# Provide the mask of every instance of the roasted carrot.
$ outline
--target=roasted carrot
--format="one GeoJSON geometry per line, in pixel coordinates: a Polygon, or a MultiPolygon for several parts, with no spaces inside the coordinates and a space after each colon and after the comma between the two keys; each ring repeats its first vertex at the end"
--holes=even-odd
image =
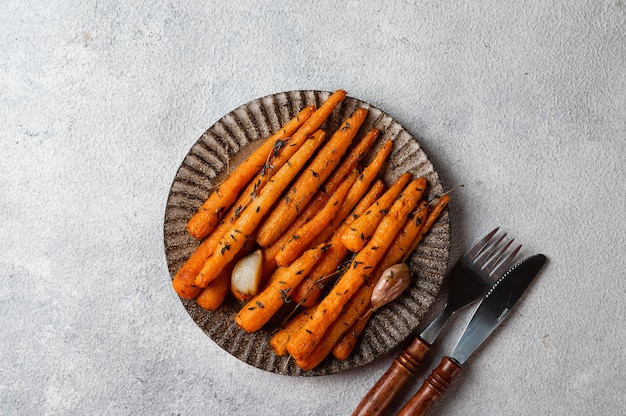
{"type": "Polygon", "coordinates": [[[326,228],[338,211],[348,190],[354,182],[358,174],[356,170],[352,174],[348,176],[320,211],[311,220],[299,227],[286,243],[276,256],[276,261],[279,266],[285,266],[289,264],[297,258],[309,247],[311,243],[324,228],[326,228]]]}
{"type": "Polygon", "coordinates": [[[295,133],[311,116],[315,110],[315,106],[307,106],[279,130],[270,137],[242,163],[230,173],[223,183],[219,185],[188,222],[187,227],[189,233],[196,238],[200,239],[209,234],[218,224],[221,216],[233,203],[239,193],[262,168],[268,157],[273,152],[276,143],[287,139],[295,133]]]}
{"type": "Polygon", "coordinates": [[[436,200],[435,205],[431,210],[427,218],[423,228],[418,239],[414,243],[410,250],[411,253],[421,241],[425,234],[430,230],[432,226],[437,220],[440,216],[442,211],[448,204],[450,199],[448,195],[444,194],[436,200]]]}
{"type": "MultiPolygon", "coordinates": [[[[332,193],[336,190],[347,175],[356,168],[358,164],[374,143],[380,132],[378,129],[374,128],[367,132],[359,142],[351,149],[340,164],[317,192],[312,200],[293,222],[286,231],[284,231],[280,238],[263,250],[264,256],[263,275],[265,280],[274,271],[277,266],[276,261],[276,256],[283,245],[285,245],[298,228],[310,220],[324,205],[332,193]]],[[[370,181],[365,179],[374,176],[365,174],[362,178],[358,189],[365,189],[364,186],[369,186],[370,181]]],[[[343,204],[339,215],[343,217],[347,207],[354,205],[349,201],[343,204]]],[[[355,199],[360,196],[357,192],[353,192],[350,199],[355,199]]],[[[323,242],[324,239],[317,239],[313,246],[323,242]]],[[[334,219],[332,224],[337,224],[338,220],[334,219]]]]}
{"type": "MultiPolygon", "coordinates": [[[[382,265],[380,273],[389,267],[396,263],[406,261],[410,255],[433,225],[449,201],[448,195],[443,195],[437,200],[433,209],[429,213],[427,207],[419,208],[414,220],[409,222],[408,225],[396,239],[401,241],[394,242],[386,256],[385,263],[382,265]],[[404,243],[403,240],[412,242],[410,244],[404,243]]],[[[333,355],[339,359],[346,359],[351,353],[354,348],[359,337],[370,318],[369,307],[369,302],[375,283],[367,284],[367,289],[361,293],[357,292],[358,295],[355,302],[362,305],[363,310],[367,309],[345,334],[333,349],[333,355]]],[[[350,325],[348,319],[342,318],[343,322],[343,326],[350,325]]]]}
{"type": "Polygon", "coordinates": [[[323,336],[327,328],[339,315],[343,308],[353,295],[367,280],[382,257],[409,215],[414,209],[421,194],[421,188],[417,179],[410,183],[396,200],[375,231],[371,239],[361,251],[356,255],[349,268],[339,279],[337,283],[330,292],[320,303],[311,320],[291,338],[288,344],[288,351],[297,360],[302,360],[311,353],[323,336]]]}
{"type": "MultiPolygon", "coordinates": [[[[316,245],[330,238],[335,230],[347,216],[356,205],[369,188],[371,184],[378,175],[392,149],[393,143],[387,140],[381,147],[369,164],[364,168],[362,173],[350,189],[341,208],[329,227],[314,240],[313,244],[316,245]]],[[[378,134],[378,129],[372,129],[371,134],[378,134]]]]}
{"type": "Polygon", "coordinates": [[[247,239],[254,233],[258,226],[287,185],[299,172],[324,139],[325,133],[320,130],[312,135],[292,157],[289,162],[282,167],[260,192],[259,196],[252,201],[239,215],[224,234],[213,253],[207,260],[195,280],[196,286],[205,287],[212,280],[217,277],[223,268],[232,260],[245,244],[247,239]]]}
{"type": "Polygon", "coordinates": [[[285,231],[297,216],[300,211],[305,208],[313,196],[338,164],[347,150],[368,113],[368,110],[359,108],[347,119],[343,122],[341,127],[336,131],[294,183],[287,191],[284,197],[274,208],[259,230],[257,242],[261,247],[267,247],[279,238],[281,234],[285,231]]]}
{"type": "Polygon", "coordinates": [[[238,254],[220,273],[217,278],[212,281],[197,295],[196,300],[198,305],[207,310],[214,311],[219,308],[228,294],[231,282],[232,271],[238,260],[252,252],[255,246],[254,238],[247,239],[247,241],[243,249],[238,254]]]}
{"type": "Polygon", "coordinates": [[[333,277],[338,275],[337,269],[345,260],[347,253],[347,249],[341,244],[340,239],[344,231],[354,219],[358,218],[384,191],[384,185],[382,180],[377,180],[366,194],[356,206],[351,214],[345,218],[343,223],[336,229],[329,241],[330,247],[324,255],[307,276],[296,289],[292,296],[292,300],[304,307],[309,307],[316,303],[320,296],[323,289],[334,281],[333,277]]]}
{"type": "Polygon", "coordinates": [[[415,239],[418,238],[426,217],[427,209],[427,202],[422,202],[416,211],[415,215],[407,219],[399,233],[395,237],[381,261],[376,267],[365,285],[361,286],[344,308],[341,314],[328,328],[323,338],[311,353],[304,359],[296,363],[304,369],[311,369],[318,365],[332,351],[336,358],[343,359],[349,355],[363,329],[367,323],[370,316],[370,301],[374,288],[384,271],[395,264],[404,260],[415,239]]]}
{"type": "Polygon", "coordinates": [[[173,280],[173,286],[178,295],[185,299],[192,299],[196,297],[202,289],[195,284],[195,279],[202,269],[204,264],[214,251],[221,238],[247,203],[249,196],[254,190],[254,185],[252,182],[239,197],[235,203],[229,209],[223,219],[211,234],[204,239],[176,274],[173,280]]]}
{"type": "Polygon", "coordinates": [[[244,306],[235,317],[235,322],[243,329],[248,332],[253,332],[258,330],[269,321],[282,305],[289,302],[289,297],[291,292],[299,283],[319,259],[327,248],[327,245],[320,245],[306,251],[303,255],[287,267],[278,268],[271,277],[266,288],[261,291],[244,306]]]}
{"type": "Polygon", "coordinates": [[[287,355],[287,350],[286,345],[292,333],[302,327],[305,321],[310,318],[314,310],[314,307],[309,307],[298,312],[281,327],[270,339],[270,345],[275,353],[279,356],[287,355]]]}
{"type": "MultiPolygon", "coordinates": [[[[399,177],[393,185],[362,215],[352,223],[341,237],[342,244],[351,251],[357,252],[363,248],[390,207],[400,192],[412,178],[411,173],[405,173],[399,177]]],[[[424,178],[422,190],[425,188],[426,181],[424,178]]]]}
{"type": "Polygon", "coordinates": [[[197,304],[204,309],[211,311],[217,310],[221,305],[225,299],[229,291],[231,279],[231,275],[232,267],[225,267],[216,278],[212,281],[197,295],[196,300],[197,304]]]}
{"type": "Polygon", "coordinates": [[[373,290],[384,270],[400,262],[406,261],[416,243],[421,239],[422,232],[428,212],[428,205],[423,201],[418,207],[413,217],[408,220],[402,230],[396,237],[385,255],[384,259],[377,267],[371,280],[359,289],[346,307],[346,313],[333,323],[326,334],[328,338],[327,343],[337,342],[332,351],[334,356],[339,359],[344,359],[348,357],[371,316],[370,302],[373,290]],[[342,337],[339,327],[345,332],[342,337]]]}

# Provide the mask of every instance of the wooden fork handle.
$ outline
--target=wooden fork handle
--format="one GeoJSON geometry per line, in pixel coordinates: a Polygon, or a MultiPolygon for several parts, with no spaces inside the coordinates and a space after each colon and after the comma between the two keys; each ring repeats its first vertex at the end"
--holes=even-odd
{"type": "Polygon", "coordinates": [[[397,415],[400,416],[421,416],[426,415],[428,410],[437,399],[441,397],[454,377],[460,372],[461,368],[456,362],[445,356],[438,367],[432,371],[421,387],[404,406],[397,415]]]}
{"type": "Polygon", "coordinates": [[[415,374],[421,363],[426,355],[430,350],[430,346],[423,341],[419,337],[415,337],[409,346],[402,351],[394,360],[389,368],[368,392],[353,412],[351,416],[367,416],[382,415],[400,390],[415,374]]]}

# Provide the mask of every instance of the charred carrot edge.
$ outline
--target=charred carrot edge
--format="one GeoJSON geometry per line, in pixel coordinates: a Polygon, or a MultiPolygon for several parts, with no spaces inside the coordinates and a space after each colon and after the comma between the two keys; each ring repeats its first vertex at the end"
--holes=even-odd
{"type": "MultiPolygon", "coordinates": [[[[405,173],[399,177],[391,187],[370,207],[357,219],[350,225],[341,237],[342,244],[351,251],[356,252],[360,251],[365,245],[386,213],[393,203],[393,202],[401,191],[412,178],[411,173],[405,173]]],[[[425,178],[424,180],[424,188],[425,186],[425,178]]]]}
{"type": "Polygon", "coordinates": [[[232,205],[239,193],[260,170],[275,147],[275,143],[286,139],[295,133],[311,116],[315,110],[315,106],[307,106],[279,130],[270,137],[242,163],[235,169],[229,175],[219,187],[215,189],[188,222],[187,227],[188,233],[198,239],[203,238],[213,231],[220,221],[220,215],[232,205]]]}
{"type": "Polygon", "coordinates": [[[270,278],[268,286],[249,301],[238,313],[235,318],[235,323],[247,332],[254,332],[263,327],[282,306],[289,301],[290,293],[299,283],[319,259],[327,248],[325,245],[321,245],[306,251],[303,255],[289,266],[284,268],[278,268],[270,278]]]}
{"type": "Polygon", "coordinates": [[[353,295],[367,280],[397,234],[404,224],[407,217],[414,209],[418,200],[417,196],[421,194],[421,189],[415,179],[410,183],[396,200],[375,231],[371,239],[361,251],[356,255],[349,268],[339,279],[328,295],[321,301],[311,320],[291,338],[288,344],[288,351],[296,361],[302,360],[313,351],[315,347],[323,337],[326,330],[339,315],[343,308],[353,295]]]}
{"type": "Polygon", "coordinates": [[[332,283],[335,279],[337,269],[344,260],[347,254],[347,249],[340,243],[340,237],[353,220],[359,217],[383,192],[385,187],[382,180],[377,180],[366,194],[357,205],[351,214],[345,218],[343,223],[336,229],[329,241],[330,247],[324,255],[307,276],[296,289],[292,296],[292,300],[304,307],[309,307],[316,303],[319,298],[324,287],[332,283]]]}
{"type": "Polygon", "coordinates": [[[306,206],[319,188],[339,163],[368,114],[368,110],[359,108],[347,119],[343,122],[341,126],[330,138],[303,172],[299,175],[294,184],[290,186],[285,195],[274,208],[259,230],[257,242],[261,247],[266,247],[276,241],[306,206]]]}
{"type": "Polygon", "coordinates": [[[234,258],[244,245],[249,237],[254,234],[258,226],[287,185],[300,171],[324,139],[325,133],[318,129],[302,146],[265,186],[260,193],[239,215],[226,231],[212,254],[207,260],[195,280],[196,285],[200,287],[206,287],[210,281],[216,278],[224,267],[234,258]]]}
{"type": "Polygon", "coordinates": [[[344,182],[336,191],[324,206],[310,221],[298,228],[295,232],[285,244],[276,256],[276,261],[279,266],[285,266],[289,264],[301,255],[306,249],[310,247],[311,242],[328,226],[338,211],[341,203],[357,176],[357,172],[355,171],[344,180],[344,182]]]}

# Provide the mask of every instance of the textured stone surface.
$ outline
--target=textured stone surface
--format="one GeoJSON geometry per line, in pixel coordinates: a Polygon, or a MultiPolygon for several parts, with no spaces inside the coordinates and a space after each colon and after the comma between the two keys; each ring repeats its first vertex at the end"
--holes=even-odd
{"type": "MultiPolygon", "coordinates": [[[[285,90],[342,88],[390,114],[420,140],[447,188],[463,183],[451,201],[452,258],[495,225],[501,225],[524,244],[524,254],[543,252],[551,262],[501,329],[473,357],[435,410],[442,414],[508,414],[521,415],[620,414],[624,412],[626,330],[622,321],[626,288],[623,271],[626,164],[626,7],[622,1],[558,1],[528,4],[515,2],[386,2],[363,1],[294,3],[278,1],[163,2],[139,1],[131,3],[7,1],[0,16],[0,265],[0,413],[20,415],[43,414],[289,414],[322,415],[348,414],[390,362],[391,355],[356,370],[333,376],[296,378],[268,373],[238,361],[209,340],[193,322],[170,287],[163,247],[163,218],[168,191],[179,164],[197,138],[222,115],[255,98],[285,90]]],[[[461,312],[443,333],[425,370],[430,370],[454,344],[472,310],[461,312]]]]}

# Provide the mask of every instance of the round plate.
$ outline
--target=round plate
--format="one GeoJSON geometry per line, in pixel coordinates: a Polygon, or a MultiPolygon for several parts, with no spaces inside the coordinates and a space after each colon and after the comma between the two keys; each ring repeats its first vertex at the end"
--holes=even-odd
{"type": "MultiPolygon", "coordinates": [[[[366,364],[397,346],[414,330],[435,299],[445,274],[449,257],[450,239],[449,218],[447,208],[409,259],[409,264],[414,274],[414,281],[399,299],[380,309],[370,321],[359,343],[349,358],[343,361],[330,357],[313,370],[301,371],[290,357],[277,357],[269,345],[269,340],[277,325],[269,325],[253,334],[246,333],[235,324],[234,317],[243,304],[229,296],[217,312],[209,312],[199,307],[195,301],[181,300],[187,311],[200,328],[219,346],[237,358],[255,367],[279,374],[313,376],[337,373],[366,364]]],[[[186,223],[208,196],[212,187],[266,138],[308,105],[319,105],[329,97],[330,92],[316,91],[290,91],[262,97],[241,106],[223,117],[206,131],[191,148],[178,170],[170,190],[165,213],[164,230],[165,253],[170,274],[172,278],[200,243],[186,233],[186,223]]],[[[442,194],[443,190],[438,174],[416,139],[386,113],[358,99],[347,97],[333,112],[322,128],[331,133],[358,107],[368,108],[369,114],[359,132],[359,136],[374,126],[382,131],[375,147],[366,158],[371,157],[384,140],[391,139],[395,144],[381,176],[388,185],[404,172],[411,172],[416,177],[426,177],[429,187],[425,198],[430,199],[442,194]]]]}

